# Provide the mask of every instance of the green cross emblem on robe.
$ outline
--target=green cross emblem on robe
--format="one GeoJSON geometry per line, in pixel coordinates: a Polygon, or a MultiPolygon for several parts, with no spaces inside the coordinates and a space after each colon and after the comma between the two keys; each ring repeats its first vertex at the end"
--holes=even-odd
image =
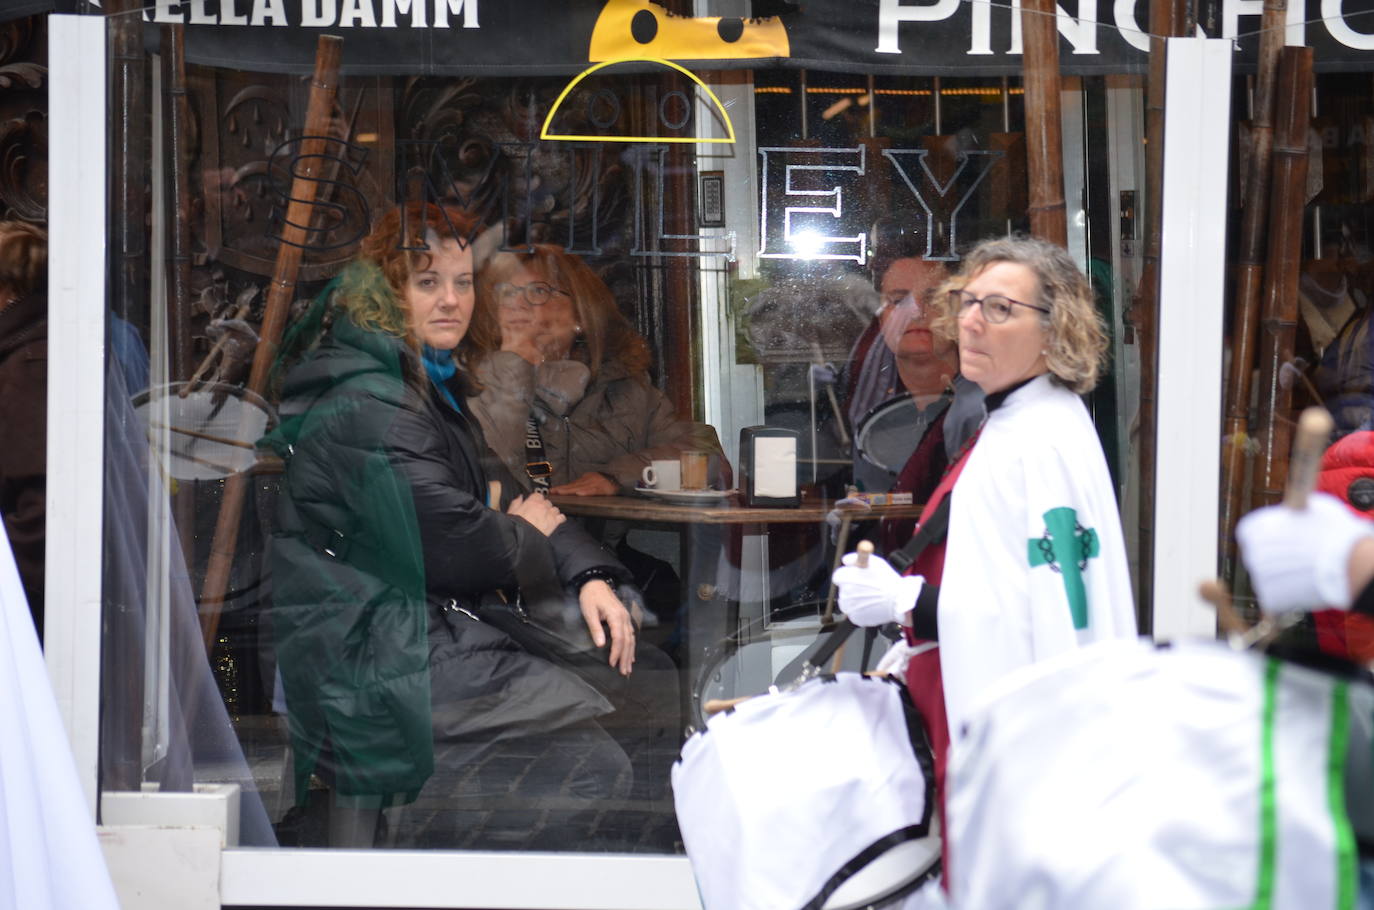
{"type": "Polygon", "coordinates": [[[1086,590],[1082,575],[1090,558],[1099,556],[1100,542],[1096,531],[1079,525],[1076,511],[1069,507],[1057,507],[1043,514],[1046,529],[1043,536],[1029,540],[1028,555],[1030,566],[1048,565],[1052,570],[1062,575],[1075,629],[1086,629],[1088,624],[1088,610],[1086,590]]]}

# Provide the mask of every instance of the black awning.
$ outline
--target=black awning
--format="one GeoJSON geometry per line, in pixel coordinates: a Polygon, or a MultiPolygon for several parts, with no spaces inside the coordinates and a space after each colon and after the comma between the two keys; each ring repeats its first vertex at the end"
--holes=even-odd
{"type": "MultiPolygon", "coordinates": [[[[150,24],[185,23],[188,60],[203,64],[269,72],[309,72],[317,36],[325,32],[345,38],[344,71],[352,74],[534,76],[574,75],[593,64],[619,58],[667,58],[695,70],[773,66],[884,74],[996,76],[1021,74],[1019,15],[1010,3],[985,0],[809,0],[771,5],[787,11],[765,19],[673,17],[649,0],[182,0],[157,0],[143,15],[150,24]]],[[[1148,53],[1147,0],[1060,0],[1061,69],[1067,76],[1142,71],[1148,53]]],[[[1345,0],[1341,16],[1321,20],[1322,0],[1307,0],[1307,21],[1298,27],[1305,42],[1314,48],[1317,69],[1374,69],[1374,9],[1355,9],[1366,4],[1345,0]]],[[[1255,57],[1259,19],[1246,8],[1246,14],[1223,12],[1221,27],[1237,33],[1237,62],[1242,68],[1255,57]]]]}

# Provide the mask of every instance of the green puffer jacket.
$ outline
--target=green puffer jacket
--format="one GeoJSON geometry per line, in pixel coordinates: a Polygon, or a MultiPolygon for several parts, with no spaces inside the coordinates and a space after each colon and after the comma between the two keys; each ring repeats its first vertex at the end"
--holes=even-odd
{"type": "MultiPolygon", "coordinates": [[[[295,752],[297,793],[304,797],[309,776],[323,759],[338,793],[388,803],[412,800],[433,769],[434,738],[488,740],[551,728],[607,713],[610,703],[579,678],[524,651],[503,633],[458,609],[537,579],[565,582],[590,567],[604,567],[622,577],[626,574],[612,556],[568,522],[547,538],[527,522],[488,507],[481,431],[435,391],[417,355],[392,335],[361,329],[342,314],[323,343],[287,375],[279,427],[267,439],[286,462],[272,547],[273,625],[295,752]]],[[[463,401],[463,384],[458,377],[449,381],[456,400],[463,401]]]]}

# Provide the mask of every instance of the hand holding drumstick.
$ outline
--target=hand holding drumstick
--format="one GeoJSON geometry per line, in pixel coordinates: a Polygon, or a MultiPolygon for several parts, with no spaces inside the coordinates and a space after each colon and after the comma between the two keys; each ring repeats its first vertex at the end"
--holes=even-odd
{"type": "MultiPolygon", "coordinates": [[[[1337,498],[1323,493],[1312,493],[1319,464],[1333,425],[1329,414],[1321,408],[1309,408],[1300,417],[1287,488],[1283,505],[1261,508],[1243,517],[1236,531],[1242,555],[1261,607],[1265,614],[1297,617],[1303,611],[1325,607],[1347,609],[1356,594],[1374,577],[1374,524],[1358,516],[1337,498]]],[[[1209,583],[1203,595],[1217,604],[1223,625],[1235,625],[1235,616],[1219,583],[1209,583]]],[[[1244,636],[1247,640],[1262,640],[1273,631],[1274,623],[1268,618],[1244,636]]]]}

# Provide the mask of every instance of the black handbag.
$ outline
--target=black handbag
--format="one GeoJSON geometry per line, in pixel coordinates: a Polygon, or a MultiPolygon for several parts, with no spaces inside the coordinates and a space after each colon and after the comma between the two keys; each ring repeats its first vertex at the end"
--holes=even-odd
{"type": "Polygon", "coordinates": [[[562,664],[533,653],[528,646],[454,600],[430,600],[429,665],[431,705],[431,724],[436,741],[475,740],[493,741],[544,732],[610,714],[615,706],[591,684],[562,664]]]}
{"type": "Polygon", "coordinates": [[[574,673],[613,702],[619,702],[629,680],[607,662],[608,648],[595,648],[575,599],[566,595],[538,597],[531,605],[522,596],[512,600],[499,593],[483,598],[474,611],[480,619],[504,632],[528,652],[574,673]]]}

